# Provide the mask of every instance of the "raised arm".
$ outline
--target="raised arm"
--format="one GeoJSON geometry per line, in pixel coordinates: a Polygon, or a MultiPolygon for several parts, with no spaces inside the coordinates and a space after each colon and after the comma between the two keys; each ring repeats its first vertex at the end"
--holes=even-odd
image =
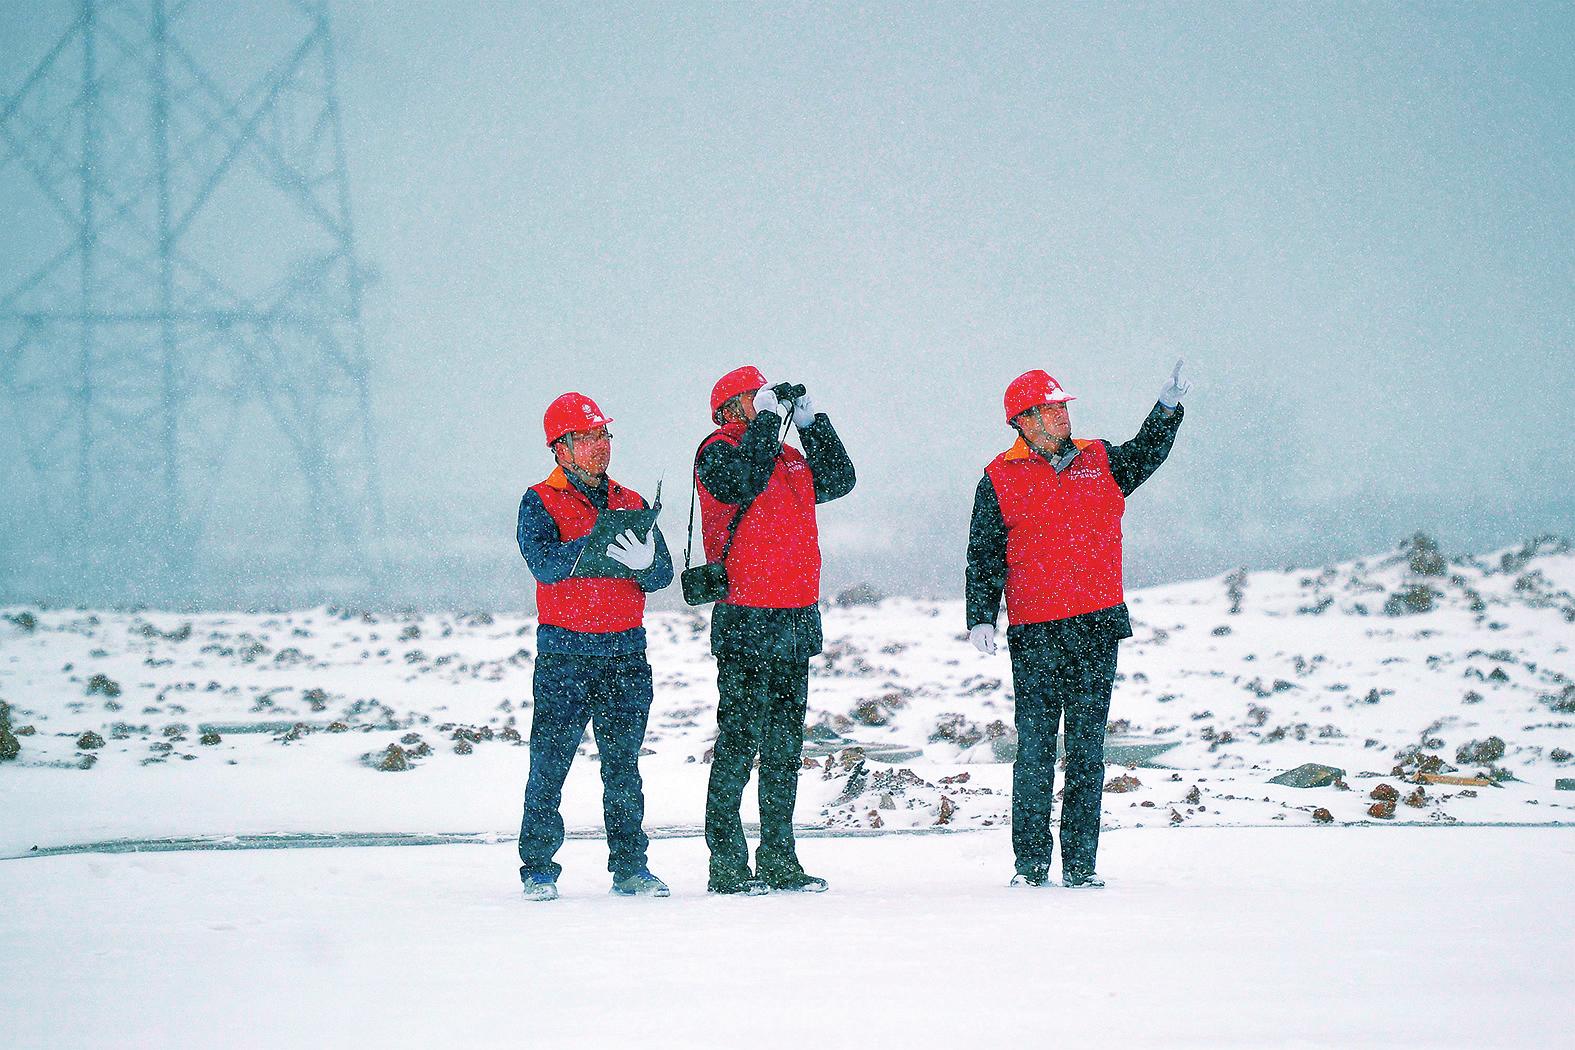
{"type": "Polygon", "coordinates": [[[1149,478],[1167,458],[1186,410],[1179,403],[1173,410],[1157,402],[1144,421],[1137,435],[1121,445],[1107,445],[1112,473],[1124,497],[1129,495],[1149,478]]]}
{"type": "Polygon", "coordinates": [[[722,440],[713,441],[701,454],[697,466],[700,482],[713,497],[724,503],[735,505],[754,499],[767,486],[780,446],[778,431],[781,418],[772,412],[760,412],[749,425],[737,446],[722,440]]]}
{"type": "Polygon", "coordinates": [[[819,413],[814,416],[813,422],[799,431],[807,460],[812,472],[817,503],[829,502],[847,495],[854,487],[856,480],[855,470],[839,436],[825,413],[819,413]]]}

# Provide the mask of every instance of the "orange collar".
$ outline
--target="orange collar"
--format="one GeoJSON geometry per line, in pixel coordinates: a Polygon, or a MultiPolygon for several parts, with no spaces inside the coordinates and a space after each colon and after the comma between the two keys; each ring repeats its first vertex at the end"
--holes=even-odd
{"type": "MultiPolygon", "coordinates": [[[[555,467],[543,483],[554,489],[578,491],[561,467],[555,467]]],[[[607,478],[609,495],[616,489],[621,487],[609,476],[607,478]]]]}
{"type": "MultiPolygon", "coordinates": [[[[1020,435],[1012,447],[1003,454],[1007,462],[1033,457],[1037,455],[1024,438],[1020,435]]],[[[1083,439],[1073,439],[1073,444],[1080,451],[1088,446],[1091,442],[1083,439]]]]}

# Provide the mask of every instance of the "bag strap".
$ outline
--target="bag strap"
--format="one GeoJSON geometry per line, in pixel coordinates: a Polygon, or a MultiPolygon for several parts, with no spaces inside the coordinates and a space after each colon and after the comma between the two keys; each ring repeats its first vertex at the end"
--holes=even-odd
{"type": "MultiPolygon", "coordinates": [[[[706,447],[711,443],[708,438],[697,451],[693,466],[691,504],[684,562],[686,571],[690,568],[693,539],[693,528],[698,485],[698,468],[700,457],[706,447]]],[[[736,535],[736,529],[742,517],[758,496],[740,503],[728,527],[728,536],[721,555],[721,561],[725,562],[736,535]]],[[[782,432],[778,434],[778,455],[780,455],[785,443],[787,432],[791,424],[791,413],[783,419],[782,432]]]]}
{"type": "MultiPolygon", "coordinates": [[[[684,562],[686,572],[690,568],[693,539],[693,530],[698,484],[698,463],[701,455],[710,442],[706,442],[697,450],[692,477],[691,504],[684,562]]],[[[721,554],[721,561],[725,562],[736,535],[736,528],[743,515],[752,504],[755,498],[740,503],[728,527],[727,539],[721,554]]]]}

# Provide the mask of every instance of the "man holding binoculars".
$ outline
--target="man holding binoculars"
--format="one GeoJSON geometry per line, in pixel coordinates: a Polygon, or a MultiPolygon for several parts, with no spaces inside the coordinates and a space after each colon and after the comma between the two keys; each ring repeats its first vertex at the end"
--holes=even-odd
{"type": "Polygon", "coordinates": [[[700,444],[695,465],[705,551],[709,562],[726,562],[727,592],[713,612],[711,646],[718,663],[718,731],[707,797],[705,831],[711,854],[708,888],[710,892],[758,894],[771,890],[824,891],[826,881],[805,873],[797,857],[792,826],[807,704],[808,660],[821,651],[822,637],[818,604],[820,565],[816,505],[845,496],[855,485],[854,469],[827,415],[817,412],[803,385],[768,385],[759,369],[747,365],[723,376],[714,386],[709,404],[717,429],[700,444]],[[739,810],[756,754],[760,756],[759,795],[761,837],[753,873],[739,810]],[[804,453],[784,443],[789,424],[797,427],[804,453]]]}

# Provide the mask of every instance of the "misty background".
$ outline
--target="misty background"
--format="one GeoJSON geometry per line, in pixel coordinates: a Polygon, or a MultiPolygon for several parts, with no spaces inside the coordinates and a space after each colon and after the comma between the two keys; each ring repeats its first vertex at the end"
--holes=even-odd
{"type": "MultiPolygon", "coordinates": [[[[258,553],[295,550],[316,527],[265,428],[230,456],[185,587],[78,561],[40,526],[52,480],[28,473],[12,405],[0,407],[0,599],[271,606],[320,600],[528,609],[534,590],[513,538],[519,495],[552,468],[540,431],[544,406],[567,389],[591,394],[615,420],[612,475],[649,496],[663,478],[664,531],[681,558],[691,455],[711,428],[706,397],[717,376],[745,362],[807,386],[841,432],[860,477],[852,495],[820,509],[826,593],[863,581],[891,594],[960,595],[971,493],[986,461],[1010,443],[1000,397],[1014,375],[1042,366],[1071,391],[1074,435],[1122,441],[1134,434],[1178,356],[1195,385],[1171,460],[1129,501],[1125,524],[1128,586],[1372,554],[1424,529],[1451,551],[1488,549],[1575,524],[1575,293],[1575,8],[1569,5],[1173,4],[556,5],[339,2],[331,7],[358,251],[374,275],[364,298],[389,571],[373,581],[323,576],[258,553]]],[[[73,3],[0,3],[0,98],[15,90],[75,14],[73,3]]],[[[39,250],[25,172],[0,166],[0,277],[29,271],[39,250]]],[[[205,59],[242,61],[283,2],[208,13],[205,59]]],[[[234,232],[237,253],[268,249],[269,225],[252,221],[234,232]]]]}

